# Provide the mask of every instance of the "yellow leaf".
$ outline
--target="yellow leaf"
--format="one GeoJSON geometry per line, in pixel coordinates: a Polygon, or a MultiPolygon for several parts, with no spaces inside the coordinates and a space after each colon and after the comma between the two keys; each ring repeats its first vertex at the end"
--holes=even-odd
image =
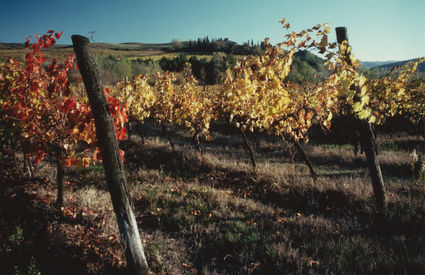
{"type": "Polygon", "coordinates": [[[355,102],[352,106],[354,112],[357,113],[361,111],[362,107],[363,106],[359,103],[361,102],[355,102]]]}
{"type": "Polygon", "coordinates": [[[324,28],[324,33],[328,34],[329,32],[330,34],[330,27],[328,26],[326,26],[325,30],[324,28]]]}
{"type": "Polygon", "coordinates": [[[365,83],[367,79],[365,76],[361,75],[359,79],[359,86],[363,86],[365,83]]]}
{"type": "Polygon", "coordinates": [[[364,96],[365,95],[367,91],[367,87],[366,86],[362,86],[361,89],[360,96],[364,96]]]}
{"type": "Polygon", "coordinates": [[[333,116],[332,112],[329,112],[329,114],[327,118],[327,121],[331,121],[333,116]]]}

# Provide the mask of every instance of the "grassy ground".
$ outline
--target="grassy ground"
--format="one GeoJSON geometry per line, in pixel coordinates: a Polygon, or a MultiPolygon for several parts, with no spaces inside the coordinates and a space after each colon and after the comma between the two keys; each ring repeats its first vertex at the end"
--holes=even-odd
{"type": "MultiPolygon", "coordinates": [[[[177,148],[172,151],[166,140],[160,138],[160,129],[149,125],[145,129],[145,145],[136,134],[120,145],[126,152],[126,170],[137,219],[151,271],[155,274],[328,274],[354,273],[395,274],[425,274],[425,218],[423,180],[412,182],[410,150],[423,142],[408,135],[384,136],[379,139],[381,163],[387,190],[388,211],[384,220],[376,220],[373,196],[364,156],[356,156],[350,146],[342,145],[310,143],[305,148],[319,176],[317,182],[312,181],[305,165],[296,156],[294,164],[278,139],[262,136],[256,149],[258,169],[254,174],[240,136],[222,127],[215,127],[213,133],[215,141],[202,144],[203,153],[196,151],[190,142],[189,134],[178,130],[172,135],[177,148]]],[[[117,227],[101,166],[92,166],[82,171],[68,170],[63,211],[54,210],[55,190],[53,165],[48,163],[38,171],[38,177],[30,179],[10,162],[3,162],[1,175],[0,240],[0,267],[3,274],[73,274],[80,273],[103,274],[125,274],[125,260],[122,254],[117,227]]],[[[253,144],[256,137],[250,136],[250,140],[253,144]]]]}

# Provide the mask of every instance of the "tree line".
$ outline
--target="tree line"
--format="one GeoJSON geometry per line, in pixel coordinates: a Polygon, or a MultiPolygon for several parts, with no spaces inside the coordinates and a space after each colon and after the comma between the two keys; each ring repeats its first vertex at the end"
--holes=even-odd
{"type": "MultiPolygon", "coordinates": [[[[168,57],[164,56],[158,60],[151,58],[139,58],[135,59],[119,58],[111,55],[105,56],[97,55],[96,59],[100,72],[103,81],[110,84],[116,83],[126,77],[130,79],[139,74],[151,74],[164,71],[181,72],[187,63],[191,63],[192,72],[200,84],[205,85],[213,85],[218,84],[222,81],[227,69],[233,69],[237,61],[241,59],[241,56],[220,51],[211,53],[211,58],[201,57],[194,55],[190,55],[184,52],[175,57],[168,57]]],[[[294,57],[294,61],[291,67],[291,70],[286,81],[299,83],[309,82],[316,83],[325,79],[329,73],[324,64],[324,60],[308,51],[303,50],[296,53],[294,57]]]]}

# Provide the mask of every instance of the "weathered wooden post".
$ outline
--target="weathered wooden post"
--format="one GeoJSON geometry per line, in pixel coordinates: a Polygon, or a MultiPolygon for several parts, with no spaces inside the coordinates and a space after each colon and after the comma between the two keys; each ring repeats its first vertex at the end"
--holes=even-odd
{"type": "Polygon", "coordinates": [[[148,274],[148,267],[140,237],[135,217],[131,206],[129,194],[127,188],[127,182],[123,165],[119,152],[118,142],[116,136],[113,120],[108,111],[108,106],[94,58],[90,51],[88,38],[77,35],[73,35],[72,40],[77,59],[78,64],[86,90],[95,121],[96,133],[103,160],[103,165],[113,206],[115,212],[129,270],[133,274],[148,274]]]}
{"type": "MultiPolygon", "coordinates": [[[[376,202],[377,209],[381,214],[385,212],[384,211],[386,206],[385,197],[385,190],[384,183],[379,162],[377,156],[376,140],[371,126],[366,120],[362,120],[360,124],[361,126],[361,144],[365,152],[373,188],[376,202]]],[[[347,29],[346,27],[337,27],[336,29],[337,41],[339,45],[344,41],[348,42],[347,29]]],[[[350,66],[352,65],[349,57],[350,53],[348,53],[347,60],[350,66]]],[[[357,90],[361,87],[356,87],[357,90]]]]}

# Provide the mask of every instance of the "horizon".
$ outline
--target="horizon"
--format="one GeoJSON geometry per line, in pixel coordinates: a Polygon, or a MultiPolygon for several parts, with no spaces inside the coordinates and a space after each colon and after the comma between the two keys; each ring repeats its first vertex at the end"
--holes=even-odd
{"type": "MultiPolygon", "coordinates": [[[[165,42],[161,43],[161,42],[157,43],[147,42],[133,42],[135,41],[129,42],[112,43],[106,42],[102,42],[98,41],[100,42],[89,42],[92,44],[109,44],[113,45],[128,44],[155,44],[153,45],[170,44],[171,46],[171,42],[165,42]]],[[[421,57],[412,57],[414,58],[399,60],[360,60],[360,62],[375,63],[381,63],[379,62],[386,63],[393,63],[405,61],[415,60],[421,57]]],[[[56,43],[56,45],[52,47],[59,46],[73,47],[72,46],[72,44],[56,43]]],[[[24,43],[16,42],[0,42],[0,46],[2,44],[20,44],[24,45],[24,43]]],[[[321,58],[323,57],[315,53],[307,49],[309,52],[321,58]]],[[[183,42],[189,42],[189,40],[185,41],[180,41],[183,42]]],[[[185,52],[181,52],[182,54],[186,54],[185,52]]],[[[229,40],[231,40],[230,37],[229,40]]]]}
{"type": "Polygon", "coordinates": [[[43,34],[50,29],[65,32],[57,44],[72,45],[70,38],[72,34],[79,34],[90,38],[90,32],[94,31],[94,42],[119,44],[124,43],[138,43],[151,44],[170,43],[174,38],[183,41],[196,40],[207,36],[211,39],[216,38],[228,38],[240,44],[250,41],[261,42],[268,36],[273,44],[280,42],[286,33],[278,21],[285,17],[291,25],[290,31],[299,31],[327,22],[332,30],[329,36],[330,42],[336,41],[334,28],[345,25],[348,30],[348,35],[355,57],[363,61],[377,62],[382,61],[401,61],[425,56],[425,22],[423,15],[425,8],[425,0],[377,0],[373,1],[359,0],[354,3],[341,3],[336,0],[326,0],[319,3],[309,0],[294,1],[272,0],[260,2],[236,0],[230,1],[218,0],[213,2],[188,0],[174,1],[139,1],[133,0],[118,2],[110,0],[92,0],[88,3],[78,0],[72,2],[47,0],[40,3],[28,0],[14,1],[0,0],[0,43],[23,43],[28,35],[43,34]],[[317,11],[321,6],[323,11],[317,11]]]}

